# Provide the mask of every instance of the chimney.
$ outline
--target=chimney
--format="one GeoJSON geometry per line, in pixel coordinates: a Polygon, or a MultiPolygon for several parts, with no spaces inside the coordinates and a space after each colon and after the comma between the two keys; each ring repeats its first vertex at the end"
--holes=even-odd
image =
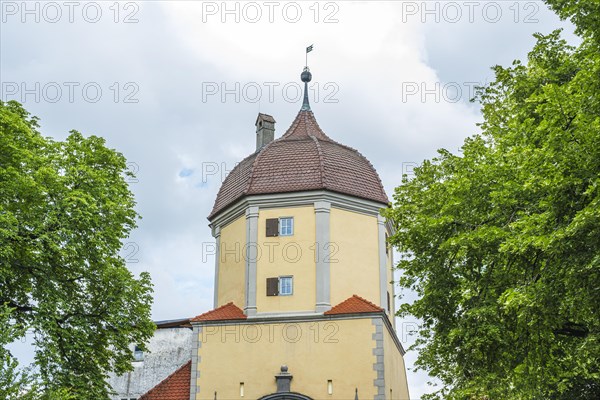
{"type": "Polygon", "coordinates": [[[274,118],[270,115],[259,113],[255,124],[256,128],[256,149],[257,151],[263,147],[270,142],[274,140],[275,122],[274,118]]]}

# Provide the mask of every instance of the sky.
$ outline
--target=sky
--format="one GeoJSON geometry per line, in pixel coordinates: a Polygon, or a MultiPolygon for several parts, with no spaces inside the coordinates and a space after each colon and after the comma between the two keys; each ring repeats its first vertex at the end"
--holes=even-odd
{"type": "MultiPolygon", "coordinates": [[[[477,133],[481,116],[478,104],[470,102],[475,87],[493,81],[492,65],[509,66],[514,59],[524,60],[535,41],[531,34],[563,28],[568,41],[576,42],[571,24],[560,20],[540,1],[171,1],[24,2],[0,0],[0,99],[18,101],[41,120],[41,133],[61,141],[72,129],[106,138],[107,145],[124,154],[138,178],[130,181],[142,219],[122,251],[133,274],[149,270],[154,284],[153,319],[161,320],[195,316],[212,308],[214,268],[213,241],[207,219],[222,180],[237,162],[255,150],[255,121],[258,111],[275,116],[277,138],[288,128],[302,105],[300,74],[305,64],[305,47],[315,45],[307,60],[313,75],[310,90],[311,107],[322,129],[333,139],[359,150],[377,168],[389,197],[411,169],[442,147],[456,153],[465,138],[477,133]]],[[[417,353],[409,351],[405,356],[411,399],[434,390],[426,373],[412,369],[417,353]]],[[[413,340],[407,333],[419,321],[397,320],[398,336],[407,348],[413,340]]],[[[15,344],[13,352],[25,363],[32,361],[31,339],[15,344]]],[[[405,292],[401,301],[410,301],[415,295],[405,292]]]]}

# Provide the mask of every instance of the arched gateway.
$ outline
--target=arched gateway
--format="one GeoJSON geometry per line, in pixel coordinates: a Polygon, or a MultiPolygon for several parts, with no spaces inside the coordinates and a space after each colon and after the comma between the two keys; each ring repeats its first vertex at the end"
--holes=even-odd
{"type": "Polygon", "coordinates": [[[291,392],[289,393],[273,393],[262,397],[257,400],[314,400],[309,397],[305,395],[298,393],[291,392]]]}

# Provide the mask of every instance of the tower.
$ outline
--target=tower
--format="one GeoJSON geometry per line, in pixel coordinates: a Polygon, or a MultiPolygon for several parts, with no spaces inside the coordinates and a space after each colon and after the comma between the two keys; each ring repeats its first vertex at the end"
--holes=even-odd
{"type": "Polygon", "coordinates": [[[214,309],[192,319],[193,333],[190,398],[199,400],[228,399],[298,400],[321,399],[409,399],[403,356],[404,351],[395,331],[393,297],[392,254],[385,241],[392,228],[380,214],[380,209],[388,206],[388,200],[378,175],[370,162],[357,151],[330,138],[318,125],[308,100],[308,84],[313,76],[306,66],[301,76],[305,89],[303,105],[289,129],[278,139],[274,139],[275,119],[265,114],[258,115],[256,151],[241,161],[224,180],[208,218],[216,244],[214,309]]]}

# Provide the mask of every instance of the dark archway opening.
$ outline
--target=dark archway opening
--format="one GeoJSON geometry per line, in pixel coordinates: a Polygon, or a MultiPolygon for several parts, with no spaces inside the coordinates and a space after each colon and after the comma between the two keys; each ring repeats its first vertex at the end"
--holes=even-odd
{"type": "Polygon", "coordinates": [[[305,395],[299,393],[293,392],[280,392],[278,393],[274,393],[267,395],[263,396],[257,400],[312,400],[311,398],[305,395]]]}

